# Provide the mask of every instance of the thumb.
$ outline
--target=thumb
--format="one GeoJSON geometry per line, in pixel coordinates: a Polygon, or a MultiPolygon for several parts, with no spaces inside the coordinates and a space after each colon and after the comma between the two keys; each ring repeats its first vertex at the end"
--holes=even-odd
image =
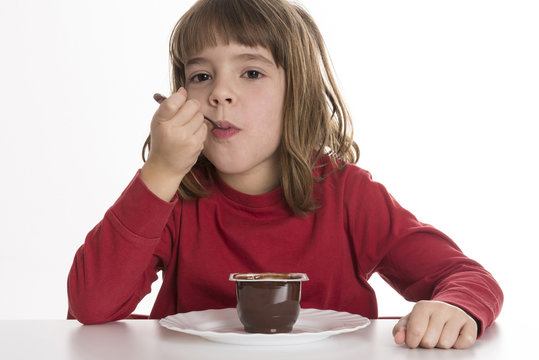
{"type": "Polygon", "coordinates": [[[396,344],[402,344],[405,342],[406,332],[406,328],[409,316],[409,315],[406,316],[401,318],[394,327],[392,333],[396,344]]]}

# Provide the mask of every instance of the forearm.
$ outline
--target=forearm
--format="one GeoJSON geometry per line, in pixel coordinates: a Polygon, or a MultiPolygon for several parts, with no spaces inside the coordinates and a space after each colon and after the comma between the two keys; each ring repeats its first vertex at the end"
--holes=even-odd
{"type": "MultiPolygon", "coordinates": [[[[481,336],[485,329],[492,324],[500,312],[503,301],[503,292],[491,274],[478,263],[462,254],[456,247],[444,246],[438,243],[441,246],[433,246],[429,252],[422,254],[420,249],[425,247],[416,247],[416,261],[410,264],[408,269],[399,273],[385,271],[384,277],[394,287],[409,301],[432,300],[442,301],[459,307],[478,321],[479,329],[479,336],[481,336]]],[[[433,245],[438,242],[433,238],[430,242],[433,245]]]]}
{"type": "Polygon", "coordinates": [[[150,284],[156,279],[155,268],[160,260],[155,254],[155,250],[160,242],[167,241],[163,236],[171,237],[170,232],[164,231],[175,203],[167,203],[158,199],[146,188],[137,175],[115,204],[107,212],[104,218],[88,235],[83,246],[77,252],[68,279],[68,295],[71,314],[83,323],[94,323],[111,321],[126,317],[133,311],[142,297],[150,291],[150,284]]]}
{"type": "Polygon", "coordinates": [[[68,277],[68,296],[71,313],[80,321],[84,323],[99,323],[111,321],[123,318],[130,314],[144,295],[149,292],[149,284],[155,280],[155,274],[152,270],[152,254],[158,239],[151,240],[138,238],[134,235],[129,239],[115,229],[117,225],[108,213],[102,222],[89,233],[84,244],[76,253],[73,264],[68,277]]]}

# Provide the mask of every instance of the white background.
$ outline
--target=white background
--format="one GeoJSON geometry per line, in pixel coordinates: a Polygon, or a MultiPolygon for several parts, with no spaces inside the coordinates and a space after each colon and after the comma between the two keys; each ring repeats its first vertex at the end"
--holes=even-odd
{"type": "MultiPolygon", "coordinates": [[[[423,222],[431,223],[452,237],[467,255],[481,262],[499,281],[507,297],[502,317],[521,317],[534,312],[536,275],[534,246],[538,239],[538,168],[539,74],[539,4],[535,1],[327,1],[303,0],[324,34],[342,90],[355,122],[355,137],[362,151],[359,165],[366,169],[423,222]]],[[[0,319],[64,319],[67,310],[66,279],[76,249],[141,166],[141,147],[148,133],[150,120],[158,105],[152,99],[153,92],[170,93],[168,42],[173,25],[193,1],[145,1],[1,0],[0,5],[0,154],[0,319]]],[[[404,315],[412,307],[376,276],[371,281],[379,296],[380,315],[404,315]]],[[[136,312],[148,313],[160,283],[156,281],[152,294],[144,299],[136,312]]]]}

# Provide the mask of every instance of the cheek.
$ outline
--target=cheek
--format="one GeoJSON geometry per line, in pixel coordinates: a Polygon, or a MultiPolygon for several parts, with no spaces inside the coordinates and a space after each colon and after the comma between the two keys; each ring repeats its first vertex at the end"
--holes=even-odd
{"type": "Polygon", "coordinates": [[[267,131],[271,131],[272,134],[276,132],[280,134],[283,120],[283,104],[284,100],[282,94],[270,92],[272,93],[268,93],[258,94],[252,97],[254,98],[249,109],[249,118],[253,119],[253,124],[259,128],[264,129],[267,131]]]}
{"type": "Polygon", "coordinates": [[[263,112],[259,111],[257,115],[256,119],[253,125],[254,129],[255,136],[260,143],[272,146],[280,142],[280,140],[282,133],[282,117],[281,112],[274,108],[269,108],[268,110],[263,112]]]}

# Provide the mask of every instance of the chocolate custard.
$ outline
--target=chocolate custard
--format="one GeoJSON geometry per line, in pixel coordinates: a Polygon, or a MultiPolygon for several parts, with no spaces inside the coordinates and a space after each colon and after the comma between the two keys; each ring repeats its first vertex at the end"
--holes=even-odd
{"type": "Polygon", "coordinates": [[[237,312],[246,332],[255,333],[265,333],[270,334],[291,332],[299,314],[301,293],[301,282],[308,280],[306,274],[292,273],[251,273],[247,274],[232,274],[229,279],[236,282],[237,312]]]}

